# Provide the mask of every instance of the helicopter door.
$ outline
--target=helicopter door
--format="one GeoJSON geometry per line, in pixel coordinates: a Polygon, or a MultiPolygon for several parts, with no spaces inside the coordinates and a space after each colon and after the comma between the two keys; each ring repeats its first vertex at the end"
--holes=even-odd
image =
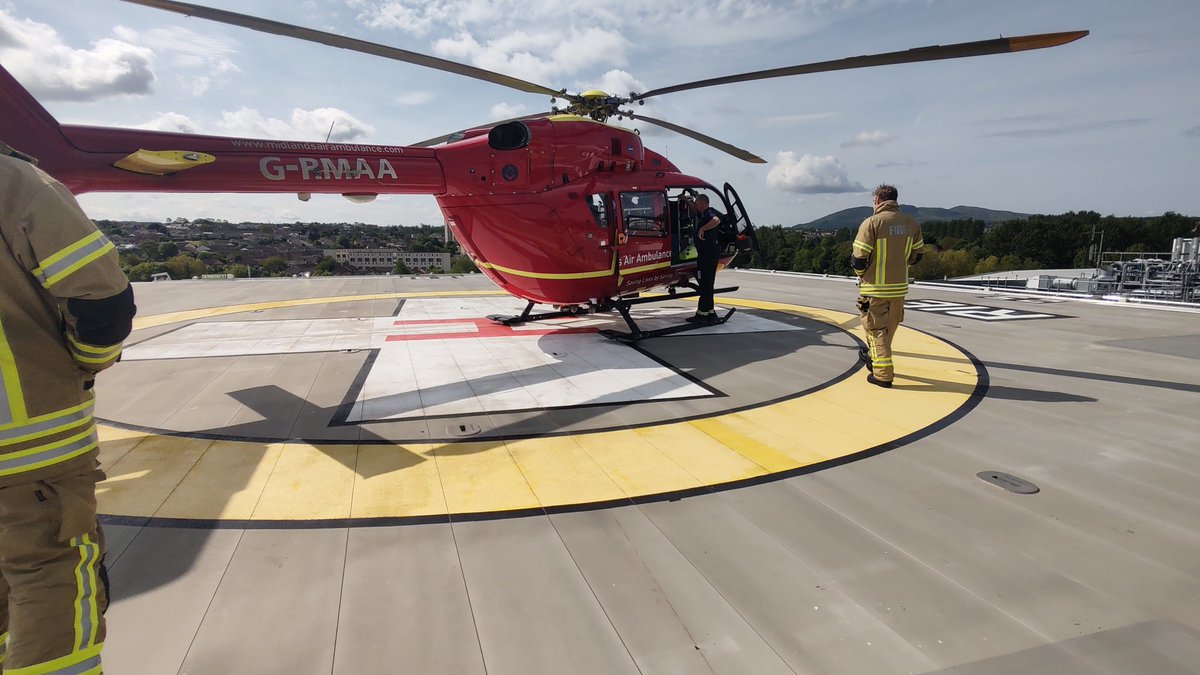
{"type": "Polygon", "coordinates": [[[670,267],[672,256],[672,242],[668,219],[666,193],[659,191],[625,192],[620,194],[621,218],[621,233],[618,263],[618,272],[624,283],[629,283],[631,276],[640,279],[670,267]]]}
{"type": "Polygon", "coordinates": [[[723,186],[724,198],[728,211],[729,217],[733,220],[737,235],[736,242],[736,250],[741,253],[747,253],[759,249],[753,226],[746,212],[743,204],[735,189],[727,181],[723,186]]]}
{"type": "Polygon", "coordinates": [[[594,221],[596,228],[594,232],[590,231],[586,235],[588,239],[596,241],[601,249],[610,250],[617,245],[615,227],[615,221],[611,195],[607,193],[594,193],[585,196],[585,201],[588,206],[594,221]]]}

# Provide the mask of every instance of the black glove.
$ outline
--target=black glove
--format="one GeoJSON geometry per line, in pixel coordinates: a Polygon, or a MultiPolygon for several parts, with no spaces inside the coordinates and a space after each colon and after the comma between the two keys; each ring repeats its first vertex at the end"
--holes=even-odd
{"type": "Polygon", "coordinates": [[[869,299],[865,298],[860,298],[856,303],[857,307],[861,313],[866,313],[869,309],[869,299]]]}

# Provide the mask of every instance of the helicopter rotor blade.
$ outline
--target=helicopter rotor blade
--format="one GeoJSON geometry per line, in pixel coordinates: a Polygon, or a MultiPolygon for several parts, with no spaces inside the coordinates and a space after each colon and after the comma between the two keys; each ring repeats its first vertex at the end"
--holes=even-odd
{"type": "Polygon", "coordinates": [[[553,114],[549,112],[540,112],[532,114],[500,120],[482,125],[479,125],[446,134],[433,138],[410,144],[406,147],[430,147],[451,140],[454,136],[462,134],[472,130],[498,126],[504,124],[511,122],[538,118],[553,114]]]}
{"type": "Polygon", "coordinates": [[[745,161],[758,164],[766,164],[765,160],[745,150],[685,127],[647,116],[622,111],[618,114],[632,119],[645,121],[657,125],[693,139],[710,146],[716,148],[745,161]]]}
{"type": "Polygon", "coordinates": [[[724,84],[796,75],[888,65],[1005,53],[1053,47],[1069,43],[1088,35],[1088,30],[1013,37],[947,45],[936,45],[880,54],[859,56],[841,59],[752,72],[697,81],[655,89],[644,93],[631,95],[630,100],[636,101],[669,93],[724,84]]]}
{"type": "Polygon", "coordinates": [[[130,3],[251,29],[258,31],[326,45],[436,69],[485,81],[525,92],[553,96],[562,96],[565,92],[491,71],[406,50],[275,21],[173,0],[122,0],[130,3]]]}

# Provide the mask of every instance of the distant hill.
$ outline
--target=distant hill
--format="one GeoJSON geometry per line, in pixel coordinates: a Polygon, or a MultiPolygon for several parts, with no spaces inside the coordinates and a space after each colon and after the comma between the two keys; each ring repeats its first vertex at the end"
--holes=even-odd
{"type": "MultiPolygon", "coordinates": [[[[957,206],[950,208],[924,207],[901,205],[901,211],[913,215],[920,223],[966,219],[974,219],[990,223],[1027,219],[1030,214],[993,210],[979,207],[957,206]]],[[[857,228],[864,219],[873,213],[873,209],[868,206],[850,208],[836,212],[810,222],[794,225],[804,229],[833,230],[844,228],[857,228]]]]}

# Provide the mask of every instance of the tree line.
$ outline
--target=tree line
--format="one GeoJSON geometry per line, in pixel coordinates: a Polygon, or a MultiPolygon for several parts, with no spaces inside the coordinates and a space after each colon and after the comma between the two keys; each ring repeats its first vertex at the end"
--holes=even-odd
{"type": "MultiPolygon", "coordinates": [[[[235,277],[290,276],[300,273],[322,276],[363,273],[363,271],[338,264],[332,257],[320,255],[322,249],[402,248],[410,252],[445,252],[451,255],[450,273],[478,271],[468,256],[462,255],[456,243],[441,241],[442,228],[423,224],[419,226],[370,226],[359,223],[348,224],[296,223],[289,225],[237,223],[208,219],[188,220],[180,218],[166,220],[171,225],[188,227],[191,232],[174,235],[165,224],[99,220],[95,223],[107,234],[119,238],[147,231],[156,232],[160,239],[140,241],[135,248],[120,251],[120,264],[131,281],[149,281],[154,274],[165,272],[175,279],[185,279],[207,274],[228,274],[235,277]],[[237,241],[238,249],[221,251],[206,250],[184,251],[181,246],[191,243],[195,250],[200,244],[237,241]],[[264,257],[261,251],[282,251],[264,257]],[[297,247],[296,237],[308,243],[297,247]]],[[[401,260],[391,269],[394,274],[414,273],[401,260]]],[[[447,270],[435,267],[427,273],[442,273],[447,270]]]]}
{"type": "MultiPolygon", "coordinates": [[[[989,226],[980,220],[959,220],[927,222],[922,224],[926,252],[921,262],[910,269],[910,276],[920,281],[1012,270],[1082,268],[1093,266],[1103,235],[1103,252],[1169,252],[1174,238],[1200,236],[1200,220],[1171,212],[1155,217],[1116,217],[1085,211],[1053,215],[1036,215],[1024,220],[1010,220],[989,226]]],[[[844,228],[831,233],[774,226],[755,228],[760,250],[735,262],[735,266],[850,276],[852,272],[850,261],[856,229],[844,228]]]]}

